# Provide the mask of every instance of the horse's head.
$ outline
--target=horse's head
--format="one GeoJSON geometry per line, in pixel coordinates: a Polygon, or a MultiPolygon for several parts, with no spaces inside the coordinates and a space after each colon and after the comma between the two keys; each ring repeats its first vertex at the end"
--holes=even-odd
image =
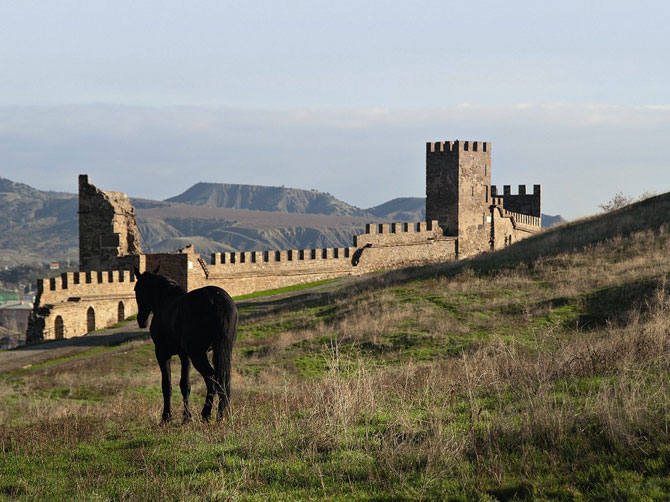
{"type": "MultiPolygon", "coordinates": [[[[139,269],[135,266],[134,271],[136,279],[135,292],[136,300],[138,307],[137,321],[140,328],[146,328],[149,315],[152,311],[154,298],[152,274],[148,273],[140,273],[139,269]]],[[[158,271],[158,267],[154,272],[154,274],[158,271]]]]}

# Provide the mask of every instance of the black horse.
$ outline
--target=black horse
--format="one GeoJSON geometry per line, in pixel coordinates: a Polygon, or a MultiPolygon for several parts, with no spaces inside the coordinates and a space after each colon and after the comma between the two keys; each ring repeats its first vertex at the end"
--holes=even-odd
{"type": "Polygon", "coordinates": [[[164,401],[162,422],[171,420],[171,356],[178,355],[181,361],[181,374],[180,387],[184,403],[184,421],[190,420],[189,400],[190,388],[189,378],[190,362],[203,375],[207,391],[202,417],[204,421],[209,421],[215,392],[219,395],[217,420],[221,420],[230,403],[230,387],[232,350],[237,331],[238,311],[232,298],[221,288],[209,286],[187,292],[175,282],[157,273],[158,268],[152,273],[141,273],[135,268],[136,281],[135,292],[138,308],[137,320],[140,327],[145,329],[149,314],[153,312],[150,333],[155,345],[155,352],[162,376],[162,389],[164,401]],[[208,360],[207,352],[213,349],[214,369],[208,360]]]}

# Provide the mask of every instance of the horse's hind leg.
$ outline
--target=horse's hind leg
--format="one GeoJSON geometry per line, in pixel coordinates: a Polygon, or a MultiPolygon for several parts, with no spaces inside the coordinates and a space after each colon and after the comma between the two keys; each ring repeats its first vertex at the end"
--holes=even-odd
{"type": "Polygon", "coordinates": [[[211,415],[211,411],[213,404],[214,395],[215,391],[214,370],[209,362],[207,358],[206,352],[204,352],[195,356],[193,354],[191,357],[192,362],[197,371],[200,372],[204,379],[207,390],[205,402],[202,412],[202,417],[203,421],[208,421],[211,415]]]}
{"type": "Polygon", "coordinates": [[[216,390],[219,398],[218,405],[217,421],[221,421],[225,415],[226,411],[230,414],[230,381],[224,381],[222,385],[217,382],[216,384],[216,390]]]}
{"type": "Polygon", "coordinates": [[[189,406],[190,384],[189,380],[190,366],[190,360],[186,354],[180,354],[181,368],[180,390],[182,394],[184,407],[183,416],[184,422],[190,421],[192,417],[189,406]]]}

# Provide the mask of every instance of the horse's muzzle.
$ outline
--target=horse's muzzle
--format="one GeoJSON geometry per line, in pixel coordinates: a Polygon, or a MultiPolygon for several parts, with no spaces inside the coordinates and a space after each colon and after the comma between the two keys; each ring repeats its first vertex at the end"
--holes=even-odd
{"type": "Polygon", "coordinates": [[[144,315],[138,314],[137,319],[138,324],[140,328],[144,329],[147,327],[148,315],[144,315]]]}

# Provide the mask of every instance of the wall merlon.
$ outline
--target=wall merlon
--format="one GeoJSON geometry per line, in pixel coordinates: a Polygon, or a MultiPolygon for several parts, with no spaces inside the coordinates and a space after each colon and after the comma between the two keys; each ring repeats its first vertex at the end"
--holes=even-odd
{"type": "Polygon", "coordinates": [[[426,153],[429,154],[436,153],[466,152],[491,153],[491,146],[490,142],[482,141],[455,140],[453,141],[448,141],[428,142],[426,145],[426,153]]]}
{"type": "MultiPolygon", "coordinates": [[[[249,265],[262,266],[257,270],[266,270],[266,267],[272,267],[276,265],[283,268],[276,269],[281,270],[288,264],[292,262],[339,260],[349,257],[351,249],[355,250],[359,247],[355,245],[349,248],[319,248],[284,250],[237,252],[228,252],[228,259],[224,260],[225,254],[214,253],[211,260],[215,263],[210,263],[211,270],[222,272],[232,266],[240,270],[250,270],[249,265]]],[[[373,234],[387,239],[392,238],[393,233],[389,232],[373,234]]],[[[362,236],[354,236],[355,243],[362,236]]],[[[366,236],[371,234],[362,234],[366,236]]]]}
{"type": "Polygon", "coordinates": [[[473,141],[472,144],[472,151],[477,151],[486,152],[490,151],[490,147],[488,142],[478,141],[473,141]]]}
{"type": "MultiPolygon", "coordinates": [[[[527,196],[540,195],[541,189],[541,185],[537,184],[533,185],[533,194],[529,193],[526,184],[518,184],[518,191],[516,194],[512,193],[511,185],[503,185],[503,192],[502,196],[527,196]]],[[[491,185],[490,189],[492,198],[499,195],[498,188],[496,185],[491,185]]]]}
{"type": "Polygon", "coordinates": [[[440,141],[436,142],[428,142],[426,145],[426,153],[446,153],[458,151],[459,145],[459,141],[440,141]]]}

